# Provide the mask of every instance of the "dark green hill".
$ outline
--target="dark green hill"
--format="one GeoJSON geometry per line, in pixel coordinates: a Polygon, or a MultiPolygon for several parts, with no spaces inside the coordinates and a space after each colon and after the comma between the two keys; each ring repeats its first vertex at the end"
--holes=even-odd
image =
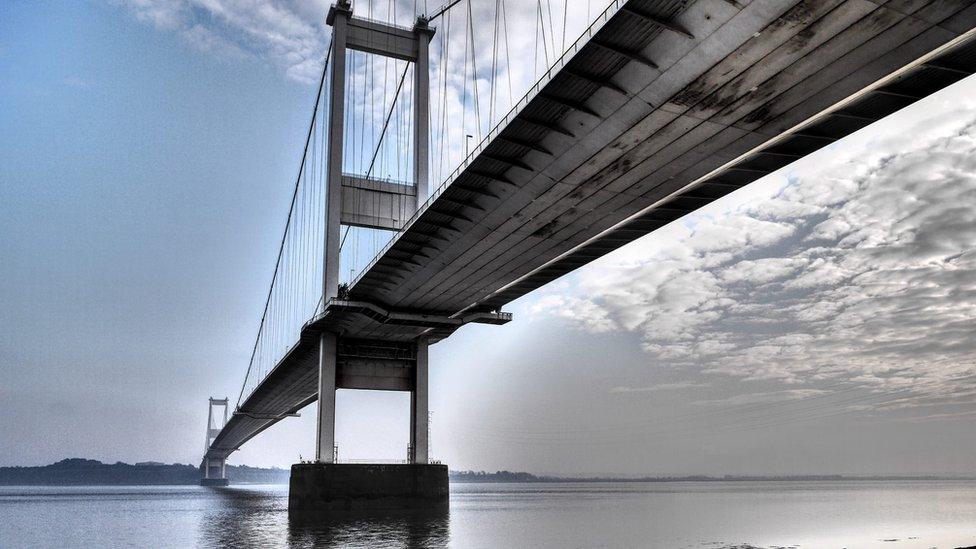
{"type": "MultiPolygon", "coordinates": [[[[0,467],[0,485],[188,485],[197,484],[201,475],[198,467],[186,464],[165,464],[154,462],[144,462],[133,464],[119,462],[112,464],[107,464],[94,460],[75,458],[69,458],[50,465],[31,467],[0,467]]],[[[279,484],[288,482],[289,470],[273,468],[269,469],[243,466],[227,466],[227,476],[233,484],[279,484]]]]}

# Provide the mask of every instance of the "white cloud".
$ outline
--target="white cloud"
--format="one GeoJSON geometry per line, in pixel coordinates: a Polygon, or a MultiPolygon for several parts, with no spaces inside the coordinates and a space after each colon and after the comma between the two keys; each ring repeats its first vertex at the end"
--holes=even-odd
{"type": "Polygon", "coordinates": [[[786,390],[741,394],[726,398],[696,401],[694,404],[702,406],[717,406],[721,407],[736,406],[747,404],[766,403],[778,402],[801,399],[807,399],[828,394],[826,391],[815,389],[793,389],[786,390]]]}
{"type": "Polygon", "coordinates": [[[643,393],[664,391],[708,387],[709,384],[689,382],[678,382],[674,383],[664,383],[651,386],[641,387],[618,386],[610,389],[609,392],[616,394],[639,393],[643,393]]]}
{"type": "MultiPolygon", "coordinates": [[[[629,250],[597,262],[574,276],[573,296],[561,298],[557,315],[591,331],[622,329],[640,334],[644,349],[660,363],[709,374],[793,384],[830,380],[852,384],[877,393],[904,391],[905,395],[882,404],[888,408],[971,402],[972,384],[961,384],[976,374],[976,149],[976,110],[955,111],[955,115],[930,118],[887,137],[867,140],[863,147],[836,147],[829,153],[844,160],[818,165],[811,160],[801,162],[780,189],[717,215],[718,204],[677,224],[693,229],[652,235],[631,245],[629,250]]],[[[552,312],[548,295],[535,304],[536,313],[552,312]]],[[[744,399],[794,397],[801,393],[738,396],[744,399]]]]}
{"type": "Polygon", "coordinates": [[[577,298],[554,295],[549,295],[541,299],[529,310],[533,313],[545,312],[551,315],[570,319],[585,324],[591,332],[608,332],[617,328],[617,324],[608,317],[606,310],[589,301],[577,298]]]}
{"type": "Polygon", "coordinates": [[[268,61],[282,68],[288,76],[300,82],[309,83],[317,81],[326,49],[329,32],[325,26],[324,20],[328,5],[324,1],[270,3],[258,0],[115,0],[130,11],[137,19],[164,31],[176,32],[189,44],[203,52],[225,58],[254,58],[268,61]]]}
{"type": "Polygon", "coordinates": [[[807,266],[808,262],[802,258],[781,258],[772,257],[753,260],[742,260],[721,271],[721,279],[726,283],[743,282],[750,282],[756,284],[763,284],[795,274],[799,270],[807,266]]]}

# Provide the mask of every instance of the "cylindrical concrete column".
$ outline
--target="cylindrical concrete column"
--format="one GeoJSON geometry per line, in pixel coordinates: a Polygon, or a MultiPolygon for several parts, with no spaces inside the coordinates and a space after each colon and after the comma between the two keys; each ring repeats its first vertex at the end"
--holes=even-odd
{"type": "Polygon", "coordinates": [[[335,405],[336,381],[337,335],[330,332],[322,332],[320,339],[320,360],[319,369],[317,431],[316,462],[334,463],[335,431],[335,422],[336,412],[335,405]]]}
{"type": "Polygon", "coordinates": [[[429,456],[428,423],[429,419],[428,400],[428,338],[419,338],[416,344],[415,386],[411,396],[411,444],[413,452],[412,459],[413,463],[424,464],[429,463],[429,456]]]}

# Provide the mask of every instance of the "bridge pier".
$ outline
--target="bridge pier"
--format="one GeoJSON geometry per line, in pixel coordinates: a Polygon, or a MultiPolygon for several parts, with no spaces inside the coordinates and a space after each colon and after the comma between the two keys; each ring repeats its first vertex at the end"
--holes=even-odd
{"type": "Polygon", "coordinates": [[[407,462],[413,464],[427,464],[429,460],[429,434],[428,339],[422,336],[413,342],[369,340],[341,337],[332,332],[323,331],[320,337],[316,463],[335,463],[337,459],[335,448],[336,390],[341,389],[410,391],[410,443],[407,462]]]}
{"type": "Polygon", "coordinates": [[[226,459],[217,459],[205,458],[203,466],[203,478],[200,479],[200,485],[213,487],[216,486],[229,486],[229,480],[226,476],[226,459]]]}
{"type": "Polygon", "coordinates": [[[335,459],[335,421],[336,417],[335,402],[338,351],[336,334],[324,330],[320,336],[319,355],[318,410],[317,421],[316,463],[333,463],[335,459]]]}
{"type": "Polygon", "coordinates": [[[448,470],[445,464],[367,464],[301,463],[292,465],[289,490],[289,513],[298,515],[337,511],[358,511],[424,509],[444,509],[448,507],[448,470]]]}
{"type": "Polygon", "coordinates": [[[412,342],[356,339],[340,336],[331,332],[324,332],[320,338],[318,440],[317,462],[294,464],[291,469],[289,500],[289,511],[300,512],[444,508],[448,501],[448,471],[446,465],[429,464],[428,418],[428,341],[424,337],[412,342]],[[335,392],[337,388],[410,391],[411,396],[410,449],[406,462],[401,464],[359,464],[337,463],[334,448],[335,410],[335,392]]]}

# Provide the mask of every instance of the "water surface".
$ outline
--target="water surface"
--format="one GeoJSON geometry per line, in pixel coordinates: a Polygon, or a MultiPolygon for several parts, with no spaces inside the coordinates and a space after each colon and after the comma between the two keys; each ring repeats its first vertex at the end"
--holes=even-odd
{"type": "Polygon", "coordinates": [[[169,487],[0,487],[0,547],[310,547],[314,546],[375,547],[524,547],[547,548],[581,547],[746,548],[950,548],[976,545],[976,481],[914,481],[882,482],[841,481],[830,482],[559,483],[547,484],[453,484],[449,513],[342,517],[308,523],[288,520],[286,486],[234,486],[227,488],[169,487]]]}

